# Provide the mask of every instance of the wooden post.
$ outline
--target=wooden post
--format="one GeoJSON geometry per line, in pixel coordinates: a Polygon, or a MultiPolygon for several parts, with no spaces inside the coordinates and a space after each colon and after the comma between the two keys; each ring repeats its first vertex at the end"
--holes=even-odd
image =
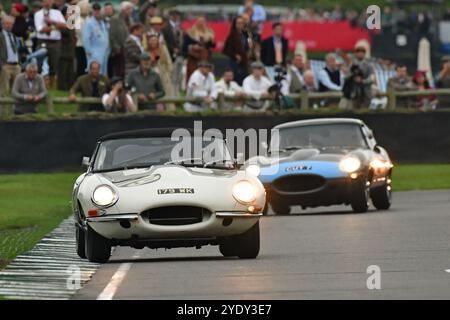
{"type": "Polygon", "coordinates": [[[219,111],[224,109],[225,105],[225,94],[223,93],[219,93],[218,95],[217,102],[217,106],[219,111]]]}
{"type": "Polygon", "coordinates": [[[388,98],[388,109],[395,109],[396,107],[396,96],[395,89],[391,87],[392,88],[388,88],[387,94],[388,98]]]}
{"type": "Polygon", "coordinates": [[[302,89],[300,98],[301,104],[301,109],[304,110],[308,110],[309,108],[309,99],[307,90],[303,90],[302,89]]]}
{"type": "Polygon", "coordinates": [[[50,91],[47,91],[47,94],[45,98],[45,102],[46,112],[49,113],[54,113],[53,100],[53,99],[52,95],[50,91]]]}

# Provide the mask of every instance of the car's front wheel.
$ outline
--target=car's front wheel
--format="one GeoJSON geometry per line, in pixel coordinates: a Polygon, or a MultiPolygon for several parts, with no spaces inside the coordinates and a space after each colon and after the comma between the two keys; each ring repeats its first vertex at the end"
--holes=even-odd
{"type": "Polygon", "coordinates": [[[275,201],[270,202],[272,210],[273,211],[275,215],[289,215],[291,211],[291,210],[290,206],[281,203],[281,202],[275,201]]]}
{"type": "Polygon", "coordinates": [[[76,225],[76,250],[79,257],[83,259],[86,259],[85,242],[85,233],[83,229],[78,225],[76,225]]]}
{"type": "Polygon", "coordinates": [[[391,188],[389,184],[386,184],[380,187],[373,188],[370,193],[371,195],[372,202],[376,209],[381,210],[387,210],[390,208],[392,201],[392,193],[391,188]]]}
{"type": "Polygon", "coordinates": [[[236,256],[242,259],[254,259],[258,256],[260,248],[260,238],[259,221],[248,230],[242,234],[225,239],[219,246],[219,249],[223,256],[228,257],[236,256]]]}
{"type": "Polygon", "coordinates": [[[104,263],[108,261],[110,257],[111,253],[111,242],[107,239],[100,235],[96,232],[88,225],[87,231],[85,234],[85,245],[86,243],[85,250],[87,259],[91,262],[104,263]]]}
{"type": "Polygon", "coordinates": [[[369,205],[369,183],[366,178],[362,179],[358,180],[360,181],[355,181],[355,185],[353,186],[353,190],[351,202],[351,206],[354,212],[359,213],[364,213],[368,211],[369,205]]]}

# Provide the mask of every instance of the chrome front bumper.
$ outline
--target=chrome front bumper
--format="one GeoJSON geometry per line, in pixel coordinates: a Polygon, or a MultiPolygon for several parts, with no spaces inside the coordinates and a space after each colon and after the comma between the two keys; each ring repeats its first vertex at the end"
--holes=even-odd
{"type": "MultiPolygon", "coordinates": [[[[120,214],[118,215],[110,215],[94,217],[87,217],[86,220],[88,222],[103,222],[124,221],[122,220],[128,221],[139,220],[139,214],[120,214]]],[[[251,218],[260,217],[263,215],[262,213],[254,214],[242,211],[237,212],[229,211],[214,212],[217,218],[251,218]]]]}

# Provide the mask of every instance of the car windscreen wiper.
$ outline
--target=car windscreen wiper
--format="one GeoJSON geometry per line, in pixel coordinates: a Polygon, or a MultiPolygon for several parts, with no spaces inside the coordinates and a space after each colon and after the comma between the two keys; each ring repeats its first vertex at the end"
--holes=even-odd
{"type": "Polygon", "coordinates": [[[155,164],[146,164],[144,165],[135,165],[123,166],[105,169],[95,170],[91,171],[94,173],[101,173],[119,171],[129,170],[138,169],[150,168],[155,164]]]}

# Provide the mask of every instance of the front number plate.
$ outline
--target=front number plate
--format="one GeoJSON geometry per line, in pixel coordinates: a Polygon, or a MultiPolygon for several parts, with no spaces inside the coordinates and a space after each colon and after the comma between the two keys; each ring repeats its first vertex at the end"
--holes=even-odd
{"type": "Polygon", "coordinates": [[[172,188],[168,189],[158,189],[157,191],[159,195],[170,194],[193,194],[195,193],[193,188],[172,188]]]}

